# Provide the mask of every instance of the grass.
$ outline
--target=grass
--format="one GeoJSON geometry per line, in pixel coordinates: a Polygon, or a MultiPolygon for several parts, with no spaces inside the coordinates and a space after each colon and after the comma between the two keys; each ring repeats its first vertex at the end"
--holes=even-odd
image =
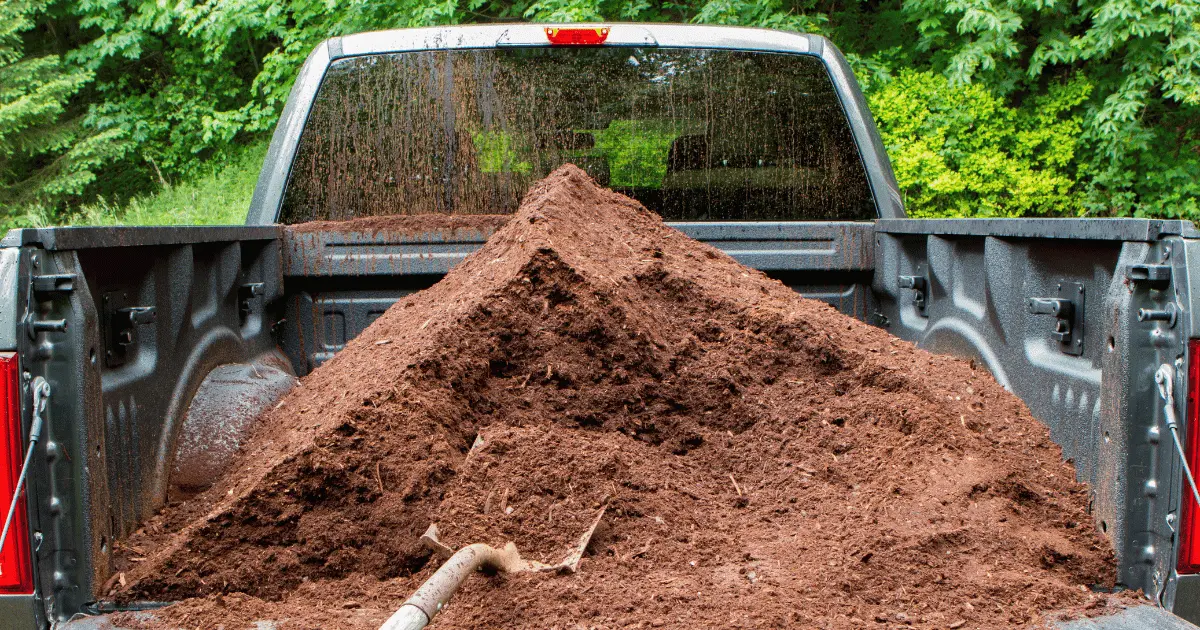
{"type": "MultiPolygon", "coordinates": [[[[131,199],[123,205],[116,205],[102,200],[81,207],[70,216],[69,225],[237,225],[244,224],[250,201],[267,148],[266,141],[248,146],[232,159],[192,179],[166,186],[157,193],[131,199]]],[[[27,219],[34,225],[49,225],[55,223],[42,217],[32,216],[27,219]]]]}

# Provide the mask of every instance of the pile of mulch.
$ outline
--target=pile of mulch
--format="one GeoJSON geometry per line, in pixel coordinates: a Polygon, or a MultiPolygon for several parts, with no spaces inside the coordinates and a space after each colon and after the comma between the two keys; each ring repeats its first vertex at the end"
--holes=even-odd
{"type": "Polygon", "coordinates": [[[818,627],[1005,628],[1038,625],[1055,614],[1113,605],[1098,589],[1113,586],[1112,546],[1093,528],[1084,487],[1026,406],[971,363],[928,353],[810,299],[667,226],[635,201],[601,188],[579,169],[566,165],[532,188],[518,212],[480,249],[432,288],[404,298],[267,413],[232,473],[201,496],[166,510],[122,546],[125,566],[110,594],[121,600],[182,600],[148,623],[126,616],[121,622],[153,627],[247,628],[254,619],[283,619],[283,627],[377,628],[439,564],[417,539],[434,522],[450,546],[514,541],[527,558],[558,562],[604,504],[608,506],[601,529],[576,575],[476,575],[433,623],[437,628],[818,627]]]}

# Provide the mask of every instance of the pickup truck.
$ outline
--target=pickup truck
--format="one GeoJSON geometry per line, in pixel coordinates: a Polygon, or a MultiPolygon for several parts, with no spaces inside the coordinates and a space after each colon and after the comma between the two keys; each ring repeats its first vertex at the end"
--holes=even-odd
{"type": "Polygon", "coordinates": [[[1028,404],[1091,488],[1091,514],[1116,550],[1119,586],[1144,593],[1145,606],[1067,624],[1071,628],[1191,628],[1200,617],[1200,519],[1184,467],[1200,465],[1200,324],[1191,307],[1200,301],[1200,232],[1188,221],[1145,219],[906,219],[900,191],[862,93],[843,55],[823,37],[746,28],[624,24],[552,26],[503,24],[374,32],[333,38],[319,45],[304,63],[273,138],[243,227],[65,227],[12,230],[0,242],[0,509],[14,508],[0,559],[0,628],[105,627],[114,548],[169,500],[210,482],[256,415],[294,381],[331,356],[402,296],[429,286],[488,238],[496,224],[456,215],[511,213],[527,185],[568,160],[662,215],[671,225],[819,300],[931,351],[970,358],[1028,404]],[[370,218],[394,214],[450,216],[403,230],[370,218]]]}

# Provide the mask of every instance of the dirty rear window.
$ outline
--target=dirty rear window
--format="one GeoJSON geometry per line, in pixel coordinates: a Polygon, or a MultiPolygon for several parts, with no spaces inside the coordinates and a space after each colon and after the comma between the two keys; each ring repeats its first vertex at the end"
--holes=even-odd
{"type": "Polygon", "coordinates": [[[633,197],[669,221],[867,220],[876,215],[862,163],[824,63],[812,56],[720,50],[603,47],[430,51],[349,58],[332,64],[317,95],[301,138],[284,199],[281,220],[285,223],[405,214],[489,214],[514,212],[529,185],[564,163],[575,163],[605,185],[633,197]]]}

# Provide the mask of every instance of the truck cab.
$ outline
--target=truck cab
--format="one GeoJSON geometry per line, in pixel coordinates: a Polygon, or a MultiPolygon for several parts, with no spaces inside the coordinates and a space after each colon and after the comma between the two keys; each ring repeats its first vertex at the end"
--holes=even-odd
{"type": "Polygon", "coordinates": [[[1092,516],[1116,549],[1119,586],[1144,593],[1146,603],[1109,617],[1071,622],[1071,628],[1189,628],[1200,619],[1200,518],[1184,470],[1200,462],[1200,322],[1191,315],[1192,291],[1199,291],[1200,232],[1189,222],[1145,219],[908,219],[887,156],[852,70],[832,42],[818,36],[746,28],[627,24],[554,26],[505,24],[387,31],[333,38],[316,47],[301,70],[272,139],[244,227],[71,227],[10,230],[0,244],[0,500],[16,508],[0,557],[0,627],[90,627],[116,608],[104,598],[113,579],[113,550],[172,497],[185,496],[213,479],[259,412],[294,382],[329,358],[399,298],[431,285],[490,236],[498,224],[478,215],[511,214],[528,184],[565,162],[575,162],[603,184],[637,199],[678,229],[812,297],[931,351],[971,359],[1027,404],[1091,488],[1092,516]],[[371,217],[439,215],[456,219],[402,230],[372,225],[371,217]],[[1178,418],[1181,443],[1173,440],[1170,417],[1178,418]]]}

